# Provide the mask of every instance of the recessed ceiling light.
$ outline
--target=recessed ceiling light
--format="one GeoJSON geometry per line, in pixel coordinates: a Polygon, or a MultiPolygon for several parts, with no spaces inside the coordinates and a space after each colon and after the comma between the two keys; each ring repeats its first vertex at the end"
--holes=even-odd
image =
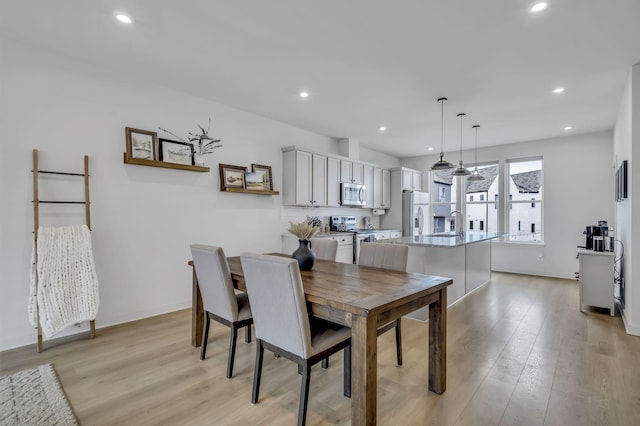
{"type": "Polygon", "coordinates": [[[537,13],[547,8],[548,4],[547,2],[541,1],[536,1],[530,6],[529,11],[531,13],[537,13]]]}
{"type": "Polygon", "coordinates": [[[309,93],[305,91],[301,91],[300,93],[299,91],[299,97],[302,98],[307,98],[309,97],[309,93]]]}
{"type": "Polygon", "coordinates": [[[432,147],[428,147],[428,151],[431,151],[435,148],[432,147]]]}
{"type": "Polygon", "coordinates": [[[383,132],[387,130],[387,127],[385,126],[380,126],[379,129],[382,133],[383,132]]]}
{"type": "Polygon", "coordinates": [[[123,23],[127,24],[131,24],[133,23],[133,19],[129,16],[123,13],[119,12],[115,12],[114,15],[117,20],[123,23]]]}
{"type": "Polygon", "coordinates": [[[559,88],[555,88],[552,92],[558,94],[556,93],[561,93],[565,91],[566,89],[562,87],[557,87],[559,88]]]}
{"type": "Polygon", "coordinates": [[[563,128],[565,129],[563,130],[568,131],[573,129],[573,127],[571,126],[567,126],[563,128]]]}

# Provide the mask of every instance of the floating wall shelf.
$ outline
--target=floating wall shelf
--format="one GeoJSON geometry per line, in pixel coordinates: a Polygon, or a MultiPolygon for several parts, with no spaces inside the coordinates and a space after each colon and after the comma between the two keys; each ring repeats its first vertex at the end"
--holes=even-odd
{"type": "Polygon", "coordinates": [[[124,154],[124,163],[145,166],[165,168],[172,169],[185,170],[197,172],[209,172],[211,168],[207,167],[190,165],[171,163],[159,161],[151,160],[138,159],[134,158],[128,158],[126,151],[124,154]]]}
{"type": "Polygon", "coordinates": [[[253,194],[262,195],[279,195],[279,191],[261,190],[257,190],[238,188],[226,188],[220,191],[223,192],[245,193],[253,194]]]}

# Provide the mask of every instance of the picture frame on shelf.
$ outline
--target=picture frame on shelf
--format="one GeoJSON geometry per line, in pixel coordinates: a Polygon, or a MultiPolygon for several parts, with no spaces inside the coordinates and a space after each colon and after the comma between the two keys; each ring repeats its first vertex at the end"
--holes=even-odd
{"type": "Polygon", "coordinates": [[[194,165],[194,145],[191,143],[179,141],[175,141],[161,138],[159,141],[159,160],[163,162],[178,164],[194,165]]]}
{"type": "Polygon", "coordinates": [[[129,127],[125,127],[126,145],[126,151],[129,158],[148,160],[158,160],[158,138],[156,132],[129,127]]]}
{"type": "Polygon", "coordinates": [[[253,173],[257,173],[261,175],[263,183],[263,187],[262,190],[269,191],[273,191],[273,185],[272,170],[271,166],[256,164],[251,164],[251,169],[253,173]]]}
{"type": "Polygon", "coordinates": [[[265,191],[265,184],[263,178],[264,174],[252,172],[247,171],[245,174],[245,189],[249,190],[260,191],[265,191]]]}
{"type": "Polygon", "coordinates": [[[245,189],[245,177],[246,167],[224,164],[219,164],[220,178],[220,190],[224,191],[228,188],[236,188],[245,189]]]}

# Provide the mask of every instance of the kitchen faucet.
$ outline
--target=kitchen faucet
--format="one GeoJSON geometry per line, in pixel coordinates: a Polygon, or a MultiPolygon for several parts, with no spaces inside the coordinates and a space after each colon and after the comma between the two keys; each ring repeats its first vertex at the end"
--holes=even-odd
{"type": "Polygon", "coordinates": [[[461,212],[457,210],[455,210],[450,213],[450,218],[449,216],[450,221],[451,221],[456,213],[459,215],[460,219],[459,224],[457,221],[455,224],[455,230],[457,231],[458,235],[462,237],[463,235],[464,218],[461,212]]]}

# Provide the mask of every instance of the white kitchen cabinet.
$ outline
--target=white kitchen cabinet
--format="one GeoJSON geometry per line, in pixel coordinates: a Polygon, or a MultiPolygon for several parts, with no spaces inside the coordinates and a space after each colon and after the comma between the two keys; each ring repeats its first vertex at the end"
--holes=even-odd
{"type": "Polygon", "coordinates": [[[327,156],[320,155],[298,150],[290,150],[283,153],[283,203],[287,205],[310,206],[327,206],[327,156]]]}
{"type": "Polygon", "coordinates": [[[615,256],[613,252],[598,252],[591,250],[584,250],[582,249],[577,251],[579,259],[580,307],[581,312],[583,305],[610,309],[610,316],[615,316],[614,281],[614,262],[615,256]]]}
{"type": "Polygon", "coordinates": [[[391,205],[391,200],[390,191],[391,185],[390,172],[389,170],[373,167],[373,207],[376,208],[388,209],[391,205]]]}
{"type": "Polygon", "coordinates": [[[363,177],[364,175],[363,183],[365,186],[365,203],[364,208],[373,208],[374,204],[373,203],[373,167],[368,165],[363,165],[363,177]]]}
{"type": "Polygon", "coordinates": [[[331,238],[338,240],[338,246],[336,258],[336,262],[352,264],[353,262],[354,251],[353,248],[353,234],[347,234],[349,235],[332,236],[331,238]]]}
{"type": "Polygon", "coordinates": [[[346,160],[340,160],[340,178],[342,182],[348,182],[360,184],[364,183],[364,164],[346,160]]]}
{"type": "Polygon", "coordinates": [[[407,190],[422,191],[422,173],[419,171],[406,168],[403,167],[401,170],[402,176],[401,182],[402,190],[407,190]]]}
{"type": "Polygon", "coordinates": [[[386,240],[391,238],[391,236],[390,231],[377,231],[376,233],[375,231],[375,235],[377,239],[378,240],[386,240]]]}
{"type": "Polygon", "coordinates": [[[328,157],[327,162],[327,205],[329,206],[336,207],[340,206],[340,160],[336,158],[328,157]]]}

